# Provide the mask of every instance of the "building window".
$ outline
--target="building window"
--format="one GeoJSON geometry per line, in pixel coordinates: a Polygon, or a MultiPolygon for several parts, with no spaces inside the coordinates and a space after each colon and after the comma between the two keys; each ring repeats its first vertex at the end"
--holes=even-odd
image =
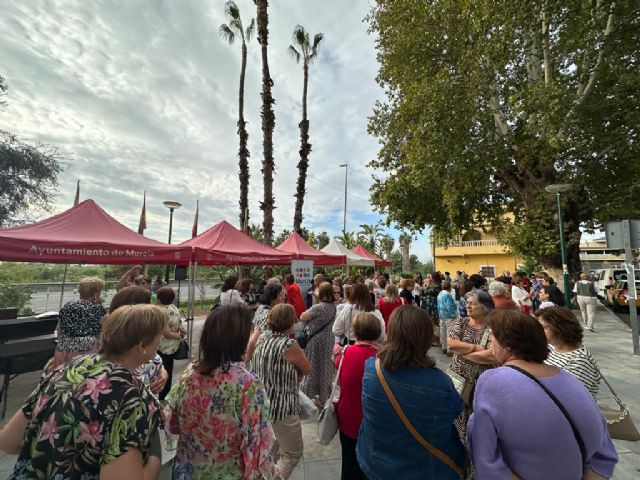
{"type": "Polygon", "coordinates": [[[495,278],[495,265],[481,265],[480,268],[482,275],[486,278],[495,278]]]}

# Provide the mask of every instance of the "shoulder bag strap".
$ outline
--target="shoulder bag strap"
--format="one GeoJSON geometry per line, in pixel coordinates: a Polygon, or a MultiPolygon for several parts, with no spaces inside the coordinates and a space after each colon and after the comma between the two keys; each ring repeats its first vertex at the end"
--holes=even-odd
{"type": "Polygon", "coordinates": [[[586,466],[586,447],[574,423],[565,407],[555,395],[534,376],[522,368],[512,365],[506,365],[506,366],[515,370],[528,377],[540,386],[554,402],[558,407],[566,418],[570,425],[579,447],[582,459],[583,466],[586,466]]]}
{"type": "Polygon", "coordinates": [[[334,398],[335,391],[337,386],[344,358],[348,345],[344,347],[343,346],[342,352],[342,356],[341,356],[336,375],[333,382],[331,392],[329,397],[330,399],[334,398]]]}
{"type": "Polygon", "coordinates": [[[381,368],[380,358],[376,358],[375,365],[377,376],[394,410],[404,425],[414,438],[431,454],[451,468],[461,479],[464,478],[464,472],[450,457],[440,450],[429,443],[415,428],[405,414],[392,392],[385,378],[381,368]]]}
{"type": "MultiPolygon", "coordinates": [[[[607,386],[612,394],[614,399],[621,409],[620,416],[615,421],[621,421],[628,413],[628,408],[626,404],[620,399],[610,384],[603,375],[601,371],[598,368],[598,372],[600,377],[607,386]]],[[[609,419],[608,422],[609,424],[609,419]]]]}
{"type": "Polygon", "coordinates": [[[327,328],[329,324],[334,320],[332,319],[331,319],[327,322],[321,327],[308,335],[307,340],[308,341],[320,333],[325,329],[327,328]]]}

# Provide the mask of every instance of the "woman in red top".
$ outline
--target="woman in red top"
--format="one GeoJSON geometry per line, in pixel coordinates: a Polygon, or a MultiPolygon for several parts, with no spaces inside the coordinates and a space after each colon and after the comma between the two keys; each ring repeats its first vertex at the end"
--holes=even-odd
{"type": "Polygon", "coordinates": [[[340,388],[340,396],[336,406],[342,454],[341,480],[366,479],[361,470],[357,461],[355,450],[358,433],[362,419],[362,406],[361,401],[364,366],[367,359],[376,355],[378,348],[377,340],[381,334],[381,325],[378,319],[372,313],[360,313],[354,318],[353,327],[356,343],[347,347],[336,359],[336,369],[344,355],[343,363],[338,381],[340,388]]]}
{"type": "Polygon", "coordinates": [[[390,317],[392,312],[398,307],[404,304],[403,299],[399,297],[399,292],[397,287],[394,283],[389,283],[385,289],[385,294],[384,298],[380,299],[378,308],[382,315],[384,320],[385,326],[385,332],[390,317]]]}

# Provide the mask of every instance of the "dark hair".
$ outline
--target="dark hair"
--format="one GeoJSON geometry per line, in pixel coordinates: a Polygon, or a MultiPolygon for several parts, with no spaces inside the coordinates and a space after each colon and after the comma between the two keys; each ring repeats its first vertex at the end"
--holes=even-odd
{"type": "Polygon", "coordinates": [[[169,305],[174,302],[175,296],[175,292],[172,287],[167,286],[163,286],[157,290],[156,295],[157,295],[157,299],[161,304],[165,305],[169,305]]]}
{"type": "Polygon", "coordinates": [[[442,281],[442,276],[440,272],[438,271],[434,272],[432,272],[431,275],[432,281],[437,284],[440,284],[442,281]]]}
{"type": "Polygon", "coordinates": [[[353,329],[354,335],[357,340],[374,341],[380,337],[382,329],[380,322],[376,316],[371,313],[360,312],[356,315],[353,321],[353,329]]]}
{"type": "Polygon", "coordinates": [[[239,280],[237,285],[240,292],[245,293],[249,292],[251,287],[252,279],[247,277],[240,280],[239,280]]]}
{"type": "Polygon", "coordinates": [[[252,329],[252,313],[245,305],[224,305],[210,312],[207,318],[201,334],[198,361],[196,367],[199,372],[204,375],[210,375],[215,369],[220,367],[225,372],[229,371],[230,363],[241,361],[246,349],[252,329]]]}
{"type": "Polygon", "coordinates": [[[270,306],[272,301],[275,300],[283,289],[283,286],[280,284],[267,284],[264,288],[262,295],[260,297],[260,303],[263,305],[270,306]]]}
{"type": "Polygon", "coordinates": [[[332,283],[328,282],[324,282],[319,285],[318,290],[318,300],[321,302],[333,303],[335,300],[332,283]]]}
{"type": "Polygon", "coordinates": [[[378,284],[379,288],[383,289],[386,287],[387,283],[386,279],[383,277],[378,279],[378,284]]]}
{"type": "Polygon", "coordinates": [[[583,328],[574,314],[568,309],[564,307],[551,307],[537,310],[534,314],[536,318],[541,319],[548,323],[550,327],[564,343],[574,346],[581,343],[583,339],[583,328]]]}
{"type": "Polygon", "coordinates": [[[475,289],[479,289],[484,285],[485,285],[487,281],[486,278],[478,274],[473,274],[469,276],[469,280],[472,282],[473,286],[475,289]]]}
{"type": "Polygon", "coordinates": [[[373,303],[370,296],[368,287],[362,283],[354,283],[350,289],[349,296],[349,300],[354,306],[360,310],[365,312],[369,312],[375,310],[373,303]]]}
{"type": "Polygon", "coordinates": [[[225,280],[221,288],[221,292],[225,292],[229,290],[235,289],[236,285],[238,281],[238,276],[236,275],[229,275],[225,280]]]}
{"type": "Polygon", "coordinates": [[[293,274],[289,274],[285,275],[285,282],[288,284],[292,284],[295,282],[295,278],[293,274]]]}
{"type": "Polygon", "coordinates": [[[519,286],[521,281],[528,278],[527,274],[524,272],[518,271],[513,274],[512,279],[512,283],[513,285],[517,285],[519,286]]]}
{"type": "Polygon", "coordinates": [[[471,292],[474,288],[474,284],[471,280],[467,279],[462,282],[460,295],[463,296],[467,293],[471,292]]]}
{"type": "Polygon", "coordinates": [[[137,286],[131,286],[120,289],[113,297],[110,304],[109,311],[111,313],[121,306],[125,305],[148,304],[151,302],[151,292],[143,287],[137,286]]]}
{"type": "Polygon", "coordinates": [[[517,358],[526,361],[542,363],[548,356],[548,345],[545,333],[543,327],[534,317],[515,310],[493,310],[487,316],[486,321],[487,325],[491,328],[493,337],[504,347],[509,350],[517,358]]]}
{"type": "Polygon", "coordinates": [[[563,294],[561,290],[557,286],[553,285],[544,286],[544,284],[540,289],[545,291],[549,297],[549,301],[560,307],[564,307],[565,305],[563,294]]]}
{"type": "Polygon", "coordinates": [[[389,371],[397,370],[404,367],[431,368],[435,366],[435,361],[428,355],[428,351],[431,346],[434,335],[433,321],[426,311],[414,305],[404,305],[393,310],[387,326],[387,339],[378,354],[384,368],[389,371]]]}

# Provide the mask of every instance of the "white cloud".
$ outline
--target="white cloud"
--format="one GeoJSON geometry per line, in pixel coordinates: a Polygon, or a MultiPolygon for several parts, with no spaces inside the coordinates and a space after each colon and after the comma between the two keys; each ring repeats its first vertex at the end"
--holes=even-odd
{"type": "MultiPolygon", "coordinates": [[[[12,2],[4,0],[0,26],[3,36],[0,65],[9,85],[9,106],[0,115],[0,127],[32,141],[41,141],[60,148],[70,163],[62,175],[54,211],[62,211],[72,203],[77,178],[81,179],[81,198],[93,198],[128,227],[137,228],[143,190],[147,190],[148,236],[165,241],[168,214],[161,201],[168,199],[181,201],[185,206],[175,214],[174,239],[185,239],[190,233],[196,199],[200,198],[200,232],[224,218],[237,225],[239,185],[237,174],[237,96],[240,61],[239,44],[228,46],[218,35],[219,25],[224,22],[223,3],[204,0],[125,1],[39,0],[12,2]]],[[[269,63],[274,85],[276,128],[274,136],[276,231],[290,227],[292,220],[299,145],[298,123],[301,115],[302,69],[286,53],[294,26],[301,23],[312,35],[320,31],[326,35],[318,60],[311,66],[308,101],[312,149],[304,213],[307,228],[319,226],[333,234],[342,229],[344,162],[349,162],[349,230],[375,218],[368,199],[372,171],[365,166],[377,154],[377,140],[366,133],[367,118],[382,93],[374,80],[377,69],[373,38],[367,34],[364,18],[370,6],[362,1],[327,0],[323,2],[271,2],[270,9],[269,63]]],[[[251,160],[250,208],[252,222],[260,222],[262,138],[260,118],[261,63],[259,46],[254,39],[250,44],[245,90],[245,115],[248,125],[251,160]]],[[[237,0],[245,23],[256,14],[253,1],[237,0]]],[[[420,247],[416,252],[422,259],[429,254],[420,247]]]]}

